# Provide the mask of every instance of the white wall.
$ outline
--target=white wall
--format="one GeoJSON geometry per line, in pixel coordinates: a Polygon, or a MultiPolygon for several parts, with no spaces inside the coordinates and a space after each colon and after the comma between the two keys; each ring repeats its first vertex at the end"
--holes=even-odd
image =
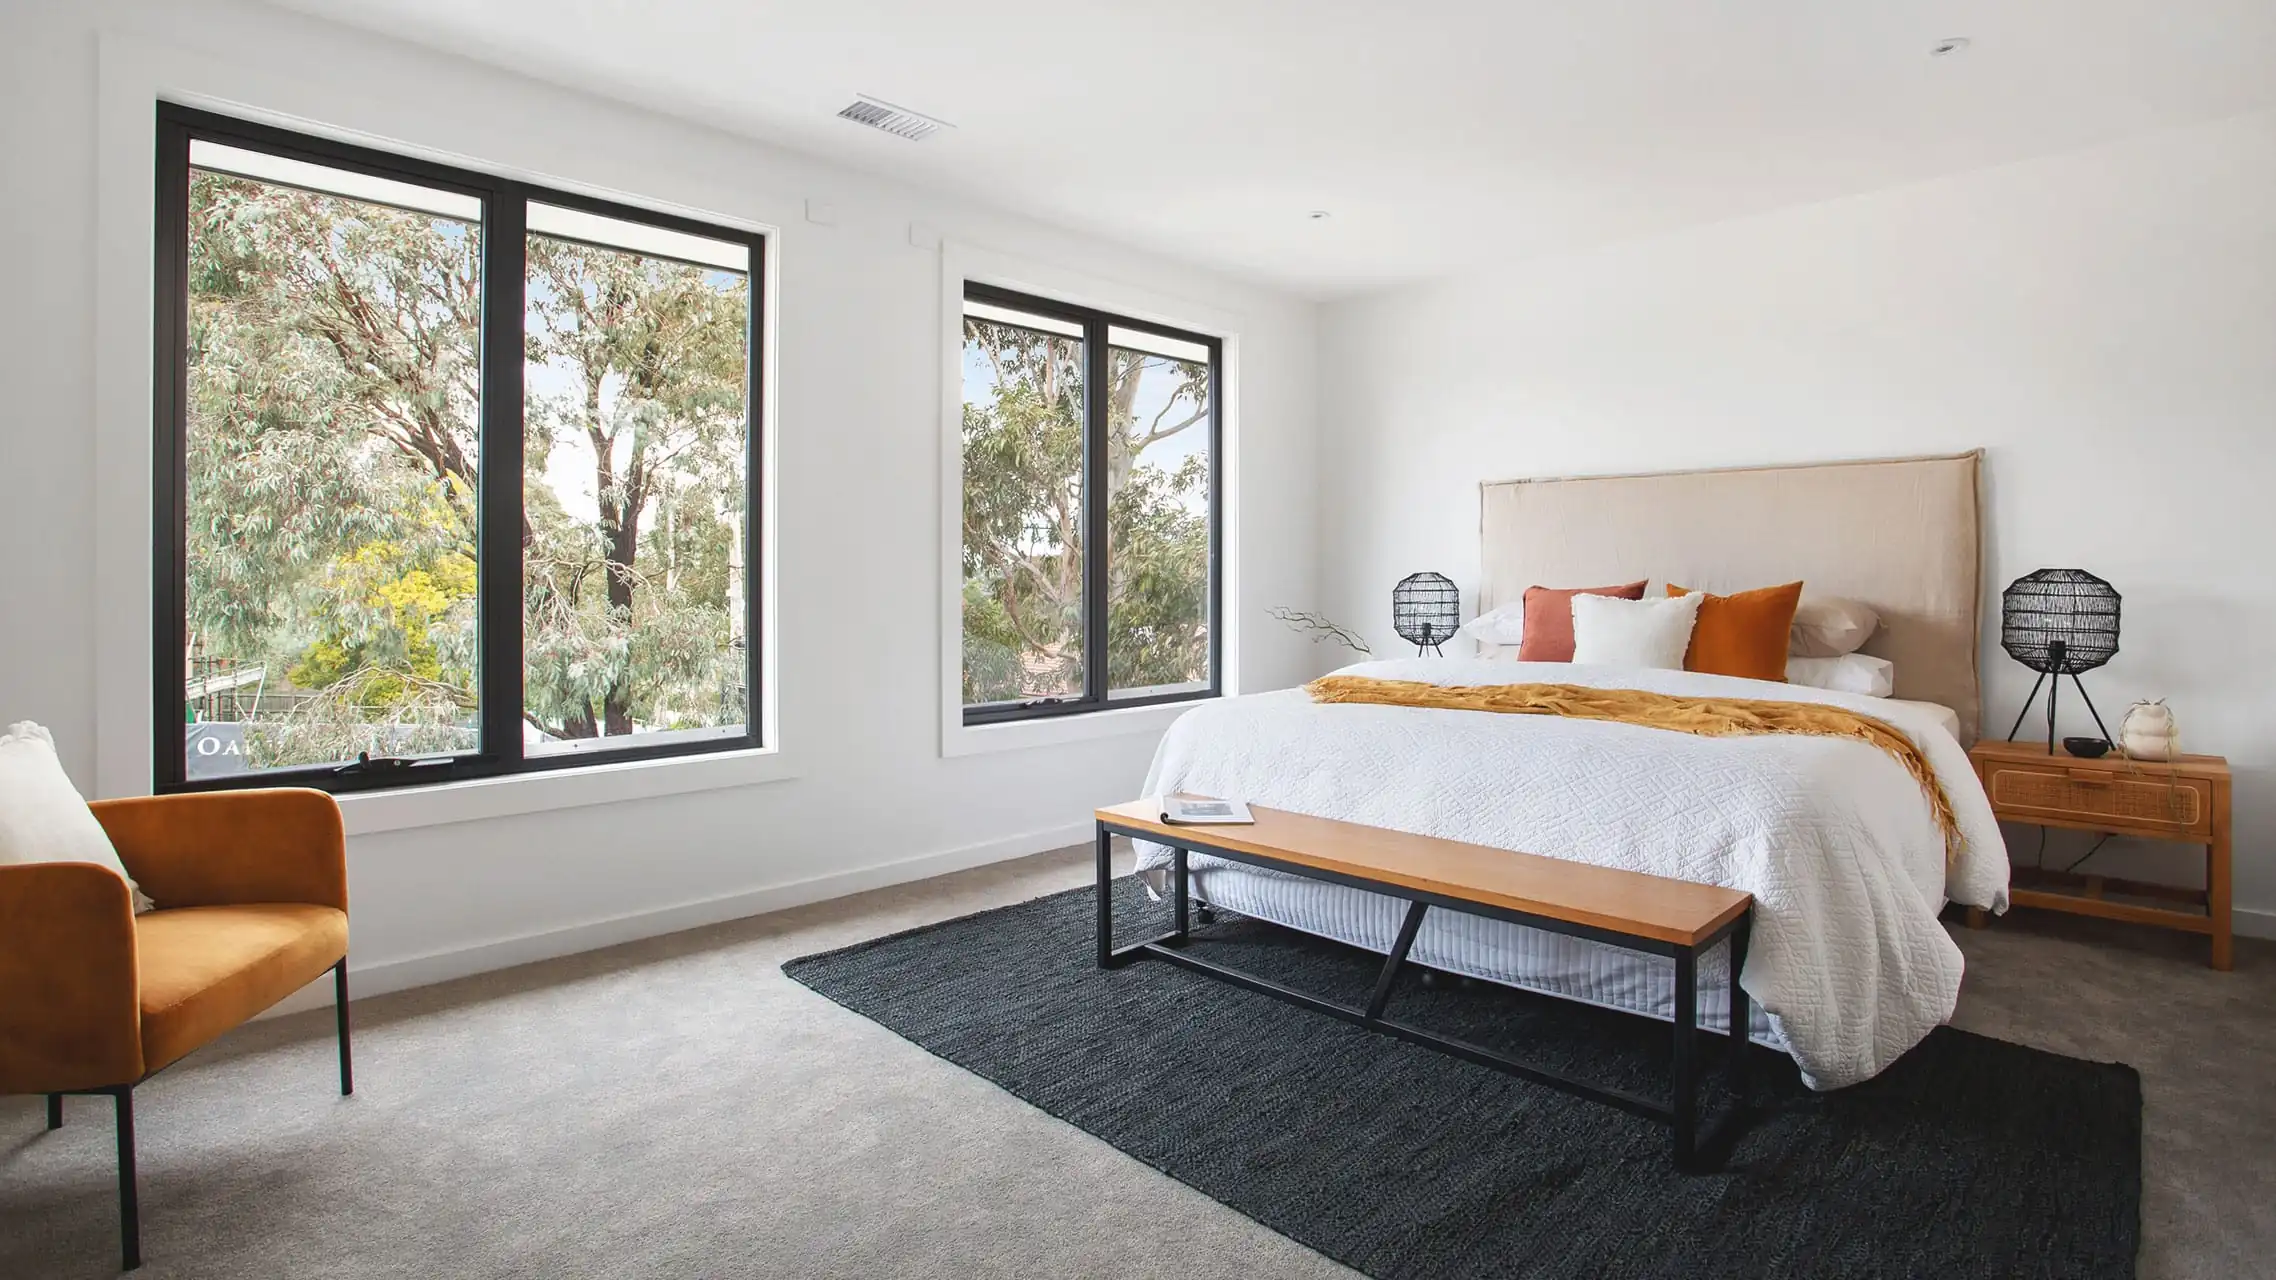
{"type": "MultiPolygon", "coordinates": [[[[356,961],[368,993],[1079,840],[1089,808],[1136,792],[1155,740],[1140,734],[1036,750],[942,759],[937,720],[941,252],[912,246],[912,222],[964,243],[1189,302],[1237,326],[1240,352],[1238,617],[1312,595],[1314,312],[1308,304],[694,127],[277,11],[203,0],[110,3],[8,7],[0,28],[0,424],[9,497],[0,504],[0,721],[31,717],[54,727],[74,778],[93,788],[98,684],[147,685],[145,671],[98,669],[96,346],[99,42],[178,49],[289,88],[290,109],[337,103],[337,124],[503,166],[779,226],[779,522],[783,741],[801,776],[791,781],[355,837],[349,850],[356,961]],[[834,209],[834,226],[804,220],[809,198],[834,209]]],[[[1268,624],[1238,631],[1242,686],[1268,688],[1311,674],[1303,642],[1268,624]]]]}
{"type": "MultiPolygon", "coordinates": [[[[2236,896],[2239,907],[2276,912],[2276,602],[2268,566],[2276,524],[2276,113],[2256,115],[1516,267],[1330,307],[1321,322],[1321,592],[1327,609],[1395,653],[1386,597],[1397,578],[1424,567],[1448,572],[1475,605],[1480,480],[1987,450],[1987,608],[2007,581],[2038,567],[2084,567],[2113,581],[2125,598],[2122,654],[2087,680],[2107,720],[2137,696],[2171,696],[2189,748],[2226,754],[2237,768],[2236,896]]],[[[1995,622],[1985,631],[1986,725],[2003,734],[2029,687],[2029,674],[1997,651],[1995,622]]],[[[2189,855],[2120,851],[2123,862],[2197,884],[2189,855]]],[[[2093,732],[2074,696],[2063,729],[2093,732]]],[[[2268,931],[2276,916],[2239,917],[2239,926],[2268,931]]]]}

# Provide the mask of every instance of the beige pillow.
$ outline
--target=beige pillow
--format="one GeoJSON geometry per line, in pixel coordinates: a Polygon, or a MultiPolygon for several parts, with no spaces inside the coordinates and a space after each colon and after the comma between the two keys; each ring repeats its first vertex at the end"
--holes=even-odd
{"type": "Polygon", "coordinates": [[[1869,640],[1879,626],[1879,616],[1871,606],[1859,600],[1830,597],[1804,597],[1798,606],[1791,624],[1789,653],[1796,656],[1824,658],[1838,657],[1854,652],[1869,640]]]}
{"type": "Polygon", "coordinates": [[[108,836],[60,765],[49,730],[26,720],[12,725],[0,737],[0,864],[79,862],[100,864],[116,872],[128,885],[138,912],[152,907],[126,870],[108,836]]]}

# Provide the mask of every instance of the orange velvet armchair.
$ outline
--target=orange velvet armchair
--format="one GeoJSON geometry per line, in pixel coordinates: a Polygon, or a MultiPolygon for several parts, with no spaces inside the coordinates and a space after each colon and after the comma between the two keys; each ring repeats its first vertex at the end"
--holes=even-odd
{"type": "Polygon", "coordinates": [[[140,1264],[132,1096],[137,1084],[331,971],[334,975],[341,1093],[352,1093],[346,961],[348,926],[344,839],[339,810],[330,795],[312,790],[274,788],[93,802],[90,806],[129,872],[159,908],[136,916],[126,883],[108,869],[87,863],[0,865],[0,1024],[0,1094],[47,1094],[49,1128],[61,1127],[66,1093],[113,1097],[117,1119],[123,1263],[130,1270],[140,1264]]]}

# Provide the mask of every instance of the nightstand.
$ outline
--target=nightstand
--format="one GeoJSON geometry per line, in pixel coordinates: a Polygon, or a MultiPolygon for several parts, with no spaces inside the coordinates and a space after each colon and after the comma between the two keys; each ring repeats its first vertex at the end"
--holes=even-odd
{"type": "MultiPolygon", "coordinates": [[[[2197,844],[2205,847],[2207,889],[2199,890],[2079,873],[2012,867],[2011,903],[2206,934],[2211,942],[2210,967],[2223,971],[2231,968],[2231,773],[2225,758],[2189,754],[2172,763],[2130,760],[2116,753],[2090,760],[2036,743],[1983,741],[1969,752],[1996,815],[2001,821],[2197,844]],[[2202,910],[2183,910],[2117,898],[2193,904],[2202,910]]],[[[1970,924],[1980,926],[1981,914],[1971,911],[1970,924]]]]}

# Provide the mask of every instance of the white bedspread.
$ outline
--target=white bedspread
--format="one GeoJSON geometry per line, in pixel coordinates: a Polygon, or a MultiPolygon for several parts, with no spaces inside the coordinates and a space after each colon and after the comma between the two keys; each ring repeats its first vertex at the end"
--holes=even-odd
{"type": "MultiPolygon", "coordinates": [[[[1787,685],[1680,672],[1464,659],[1410,659],[1356,664],[1345,673],[1450,685],[1556,682],[1681,694],[1817,702],[1874,715],[1909,735],[1936,769],[1957,815],[1964,841],[1948,872],[1943,838],[1920,788],[1898,762],[1864,742],[1792,734],[1712,738],[1617,723],[1457,710],[1313,703],[1300,688],[1203,704],[1182,716],[1163,738],[1148,776],[1147,795],[1178,791],[1230,797],[1309,814],[1749,890],[1758,904],[1743,986],[1766,1010],[1813,1088],[1834,1088],[1874,1076],[1954,1011],[1963,957],[1936,917],[1945,900],[2005,911],[2008,873],[2004,843],[1964,750],[1931,711],[1915,705],[1787,685]]],[[[1167,849],[1141,845],[1142,868],[1167,862],[1167,849]]]]}

